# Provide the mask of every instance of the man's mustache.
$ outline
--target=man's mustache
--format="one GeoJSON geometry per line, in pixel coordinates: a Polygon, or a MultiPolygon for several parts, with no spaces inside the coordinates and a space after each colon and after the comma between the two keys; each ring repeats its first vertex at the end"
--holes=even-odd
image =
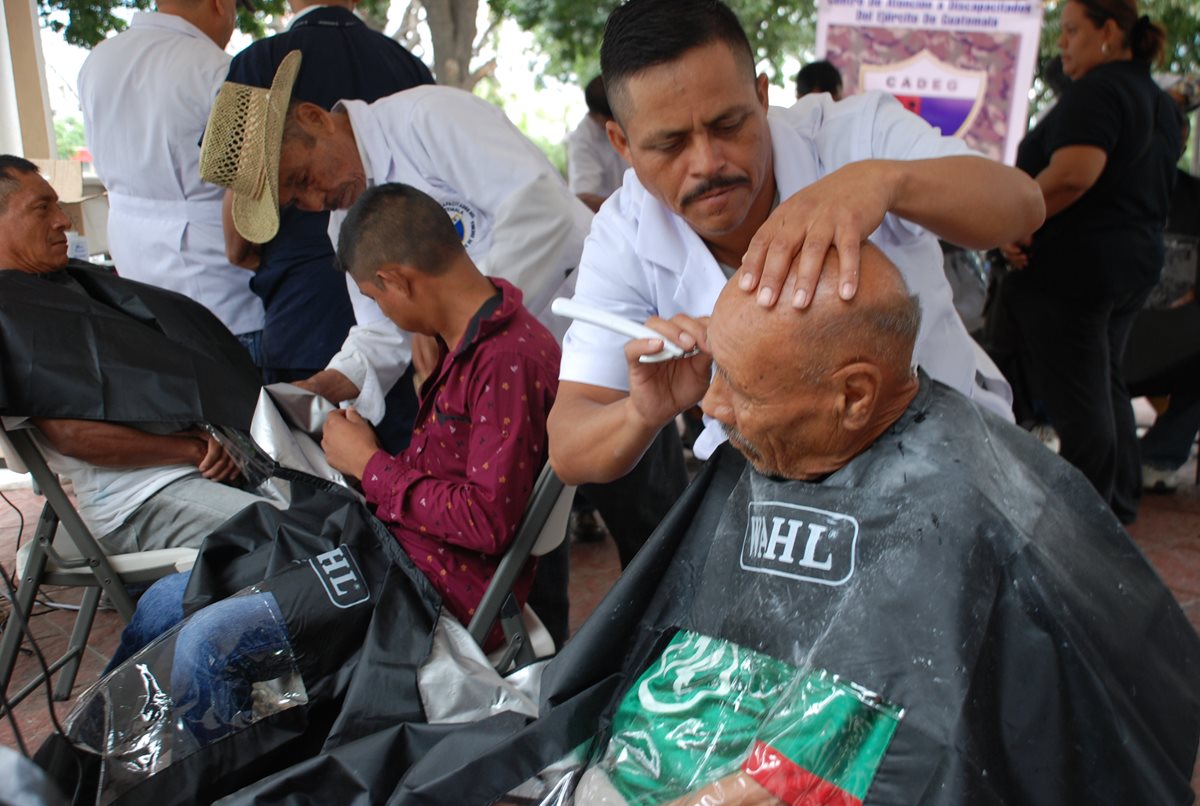
{"type": "Polygon", "coordinates": [[[761,460],[761,455],[752,443],[734,426],[720,423],[721,428],[723,429],[729,442],[748,456],[748,458],[761,460]]]}
{"type": "Polygon", "coordinates": [[[719,175],[703,181],[700,185],[691,191],[682,199],[681,207],[685,207],[703,195],[719,189],[749,184],[749,179],[745,177],[723,176],[719,175]]]}

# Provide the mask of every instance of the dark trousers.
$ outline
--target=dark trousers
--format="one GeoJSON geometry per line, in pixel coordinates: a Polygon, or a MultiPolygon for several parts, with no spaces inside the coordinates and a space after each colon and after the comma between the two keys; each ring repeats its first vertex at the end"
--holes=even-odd
{"type": "Polygon", "coordinates": [[[606,484],[588,484],[580,487],[600,513],[618,548],[622,569],[627,566],[686,488],[688,481],[681,440],[673,421],[660,432],[636,466],[624,477],[606,484]]]}
{"type": "MultiPolygon", "coordinates": [[[[682,493],[688,481],[679,435],[673,423],[661,431],[637,465],[624,477],[611,483],[582,485],[586,495],[600,513],[618,548],[622,568],[626,567],[682,493]]],[[[569,541],[540,559],[528,601],[560,648],[569,635],[569,541]]]]}
{"type": "Polygon", "coordinates": [[[1135,518],[1141,491],[1141,467],[1134,415],[1121,367],[1130,330],[1151,289],[1143,288],[1106,298],[1081,298],[1061,296],[1018,279],[1005,285],[1008,308],[1019,331],[1032,377],[1035,396],[1043,402],[1061,440],[1061,456],[1081,470],[1123,523],[1131,523],[1135,518]]]}

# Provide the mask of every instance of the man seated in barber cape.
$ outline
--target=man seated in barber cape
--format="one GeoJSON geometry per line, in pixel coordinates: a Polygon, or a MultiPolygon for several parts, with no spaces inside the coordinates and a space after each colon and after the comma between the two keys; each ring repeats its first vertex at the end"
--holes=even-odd
{"type": "MultiPolygon", "coordinates": [[[[435,200],[414,188],[394,183],[366,189],[352,209],[339,236],[338,260],[356,284],[400,327],[435,338],[439,353],[433,372],[422,388],[417,423],[409,448],[394,456],[381,449],[370,425],[352,408],[331,413],[325,425],[322,446],[331,465],[360,483],[367,502],[455,619],[467,624],[514,536],[547,453],[545,421],[554,397],[559,350],[553,337],[521,304],[521,292],[503,280],[482,275],[461,244],[450,218],[435,200]]],[[[337,647],[361,632],[362,619],[325,602],[327,588],[310,581],[298,594],[294,573],[309,574],[304,565],[265,580],[289,589],[288,611],[303,613],[298,633],[292,631],[271,591],[229,597],[201,609],[179,628],[171,674],[173,699],[195,737],[211,741],[252,720],[251,683],[276,678],[296,647],[315,656],[328,628],[338,631],[337,647]]],[[[132,646],[148,641],[147,624],[163,628],[161,612],[180,613],[188,578],[182,574],[159,581],[145,595],[130,630],[132,646]]],[[[518,602],[524,604],[535,568],[531,561],[513,588],[518,602]]],[[[322,668],[336,668],[337,657],[321,657],[322,668]]],[[[352,568],[340,555],[331,565],[352,568]]]]}
{"type": "Polygon", "coordinates": [[[924,373],[911,362],[922,313],[899,274],[879,250],[864,244],[857,293],[850,301],[839,297],[836,252],[829,255],[810,306],[763,308],[733,280],[720,295],[698,343],[706,367],[703,409],[729,436],[632,565],[541,677],[539,719],[490,742],[482,728],[454,746],[492,747],[448,777],[436,762],[438,746],[404,778],[399,794],[419,793],[430,802],[503,802],[507,770],[544,771],[520,787],[521,802],[560,803],[572,788],[575,804],[954,804],[1188,803],[1200,726],[1200,640],[1172,596],[1083,476],[1024,432],[924,373]],[[577,784],[559,779],[567,752],[591,764],[577,784]]]}
{"type": "Polygon", "coordinates": [[[263,499],[234,485],[240,473],[231,456],[202,424],[248,429],[259,391],[258,374],[244,349],[208,310],[182,295],[119,277],[92,264],[68,259],[66,232],[70,224],[52,187],[40,176],[35,165],[19,157],[0,154],[0,407],[5,429],[28,428],[53,471],[72,481],[80,516],[109,554],[199,545],[214,528],[244,508],[263,499]]]}

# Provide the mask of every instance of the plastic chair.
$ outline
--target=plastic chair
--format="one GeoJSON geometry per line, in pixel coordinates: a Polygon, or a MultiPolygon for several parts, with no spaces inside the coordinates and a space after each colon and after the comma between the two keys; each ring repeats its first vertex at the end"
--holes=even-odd
{"type": "Polygon", "coordinates": [[[489,659],[498,672],[502,673],[554,654],[556,647],[547,630],[530,607],[519,608],[512,589],[514,584],[530,557],[540,556],[556,549],[565,539],[575,487],[563,485],[548,463],[539,475],[512,544],[504,556],[468,627],[472,638],[482,647],[498,618],[505,636],[505,645],[489,654],[489,659]]]}
{"type": "Polygon", "coordinates": [[[102,594],[107,594],[113,606],[127,624],[136,607],[125,586],[132,584],[147,584],[169,574],[190,569],[198,552],[191,548],[166,549],[108,556],[79,516],[27,429],[6,432],[0,423],[0,447],[11,470],[31,473],[35,490],[46,498],[33,538],[17,552],[15,577],[19,580],[14,609],[0,639],[0,691],[14,707],[45,680],[42,672],[12,696],[6,696],[24,634],[15,614],[22,614],[27,624],[40,587],[50,585],[86,588],[65,653],[47,667],[50,674],[62,669],[53,693],[55,701],[69,699],[102,594]]]}

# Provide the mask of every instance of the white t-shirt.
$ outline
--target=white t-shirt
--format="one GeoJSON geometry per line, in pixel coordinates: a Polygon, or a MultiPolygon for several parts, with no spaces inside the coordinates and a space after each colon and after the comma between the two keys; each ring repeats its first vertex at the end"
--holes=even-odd
{"type": "Polygon", "coordinates": [[[570,191],[576,194],[589,193],[604,197],[611,195],[621,185],[623,176],[629,166],[612,145],[603,127],[589,115],[585,116],[569,136],[567,142],[567,166],[570,191]]]}
{"type": "MultiPolygon", "coordinates": [[[[348,115],[370,185],[401,181],[437,199],[450,215],[469,255],[484,274],[504,278],[522,291],[525,308],[541,315],[553,298],[574,293],[575,270],[592,217],[591,211],[572,195],[553,165],[494,105],[461,90],[438,86],[419,86],[370,103],[345,99],[338,104],[348,115]]],[[[385,318],[381,310],[347,277],[357,323],[328,367],[344,373],[361,391],[354,405],[364,417],[376,422],[383,416],[383,397],[405,370],[411,357],[406,334],[385,318]]],[[[561,337],[567,324],[545,311],[542,321],[561,337]]],[[[344,212],[331,214],[329,233],[335,247],[344,212]]]]}
{"type": "Polygon", "coordinates": [[[224,189],[201,181],[199,173],[200,140],[216,93],[228,72],[230,56],[190,22],[171,14],[136,12],[127,30],[97,45],[84,63],[77,80],[86,133],[96,170],[109,193],[108,242],[114,262],[122,276],[179,292],[207,306],[235,335],[256,331],[263,327],[263,304],[249,288],[250,272],[230,264],[226,257],[222,218],[224,189]]]}
{"type": "MultiPolygon", "coordinates": [[[[678,313],[694,316],[709,315],[727,279],[709,250],[687,223],[646,191],[633,171],[628,171],[621,189],[597,213],[581,259],[575,299],[640,323],[655,314],[667,319],[678,313]]],[[[848,163],[874,158],[912,160],[974,153],[960,140],[943,136],[888,95],[872,91],[834,103],[827,94],[807,96],[788,109],[772,108],[769,113],[776,181],[782,200],[848,163]]],[[[890,213],[870,238],[897,266],[922,306],[922,323],[915,350],[916,361],[933,377],[1011,419],[1011,390],[996,366],[968,334],[954,308],[951,290],[944,276],[941,248],[933,234],[890,213]]],[[[575,321],[564,340],[560,379],[626,391],[629,384],[623,348],[627,338],[595,326],[575,321]]],[[[706,418],[707,427],[695,447],[697,457],[706,458],[725,438],[718,424],[706,418]]]]}
{"type": "MultiPolygon", "coordinates": [[[[105,468],[66,456],[56,451],[39,431],[31,428],[26,417],[3,417],[4,429],[10,431],[20,428],[30,428],[32,438],[42,452],[50,469],[59,476],[70,480],[77,498],[77,511],[97,540],[102,538],[122,525],[133,512],[160,490],[174,481],[192,476],[201,477],[195,465],[184,465],[144,468],[105,468]]],[[[163,433],[180,429],[174,427],[163,433]]]]}

